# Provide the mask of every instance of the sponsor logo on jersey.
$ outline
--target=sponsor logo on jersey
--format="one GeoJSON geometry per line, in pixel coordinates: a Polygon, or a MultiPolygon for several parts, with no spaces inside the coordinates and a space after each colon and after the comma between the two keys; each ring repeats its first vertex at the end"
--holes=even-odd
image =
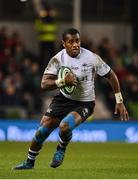
{"type": "Polygon", "coordinates": [[[47,111],[49,113],[51,113],[52,109],[50,108],[48,108],[47,111]]]}
{"type": "Polygon", "coordinates": [[[75,67],[71,66],[71,69],[74,70],[78,70],[79,68],[80,67],[75,67]]]}

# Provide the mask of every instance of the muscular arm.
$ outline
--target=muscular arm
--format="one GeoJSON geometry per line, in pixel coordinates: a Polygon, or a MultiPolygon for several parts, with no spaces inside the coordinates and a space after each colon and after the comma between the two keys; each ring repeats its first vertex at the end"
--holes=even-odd
{"type": "Polygon", "coordinates": [[[122,121],[125,120],[126,122],[129,118],[129,116],[126,108],[123,102],[123,99],[121,93],[120,84],[116,75],[113,71],[112,69],[106,76],[105,76],[108,81],[110,84],[114,92],[116,100],[115,112],[113,113],[118,114],[120,114],[120,117],[122,121]]]}
{"type": "Polygon", "coordinates": [[[106,80],[107,79],[111,86],[115,94],[116,93],[120,92],[120,84],[116,75],[113,70],[109,70],[111,71],[106,75],[105,76],[106,80]]]}
{"type": "Polygon", "coordinates": [[[44,90],[52,90],[57,89],[57,85],[55,83],[56,78],[57,80],[57,76],[56,75],[48,74],[44,74],[41,81],[41,88],[44,90]]]}
{"type": "MultiPolygon", "coordinates": [[[[57,76],[56,75],[48,74],[44,74],[41,81],[41,88],[44,90],[53,90],[59,88],[57,87],[61,87],[62,86],[58,86],[56,82],[54,81],[57,80],[57,76]]],[[[63,87],[66,83],[66,85],[75,85],[75,87],[78,83],[78,82],[75,75],[71,73],[69,73],[65,76],[64,80],[64,84],[63,87]]]]}

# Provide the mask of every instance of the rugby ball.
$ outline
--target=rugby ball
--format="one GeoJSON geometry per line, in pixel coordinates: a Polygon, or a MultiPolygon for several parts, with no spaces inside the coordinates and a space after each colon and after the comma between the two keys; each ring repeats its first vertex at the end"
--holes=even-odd
{"type": "MultiPolygon", "coordinates": [[[[72,72],[71,69],[65,66],[61,66],[60,70],[59,68],[58,77],[60,79],[64,79],[66,75],[70,72],[72,72]]],[[[66,86],[66,85],[60,88],[60,89],[63,93],[68,94],[72,94],[75,88],[75,86],[66,86]]]]}

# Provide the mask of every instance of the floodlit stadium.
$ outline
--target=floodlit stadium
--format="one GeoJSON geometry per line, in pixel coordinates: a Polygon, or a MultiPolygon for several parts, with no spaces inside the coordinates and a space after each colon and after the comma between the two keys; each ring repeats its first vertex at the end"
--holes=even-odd
{"type": "Polygon", "coordinates": [[[100,0],[72,0],[68,1],[60,0],[1,0],[0,3],[0,160],[0,179],[138,179],[138,67],[138,32],[137,20],[138,14],[137,10],[138,2],[129,0],[114,1],[100,0]],[[129,114],[129,120],[126,119],[129,114]],[[118,81],[120,85],[119,89],[118,81]]]}

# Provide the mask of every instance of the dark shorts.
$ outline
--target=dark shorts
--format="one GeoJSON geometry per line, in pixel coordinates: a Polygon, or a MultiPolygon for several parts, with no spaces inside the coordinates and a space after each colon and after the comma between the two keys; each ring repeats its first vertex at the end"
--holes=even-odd
{"type": "Polygon", "coordinates": [[[65,97],[60,93],[60,94],[55,96],[52,101],[50,105],[45,114],[47,116],[52,117],[56,117],[61,120],[69,113],[73,111],[78,112],[83,119],[87,119],[93,112],[95,104],[95,102],[94,101],[86,102],[71,100],[65,97]]]}

